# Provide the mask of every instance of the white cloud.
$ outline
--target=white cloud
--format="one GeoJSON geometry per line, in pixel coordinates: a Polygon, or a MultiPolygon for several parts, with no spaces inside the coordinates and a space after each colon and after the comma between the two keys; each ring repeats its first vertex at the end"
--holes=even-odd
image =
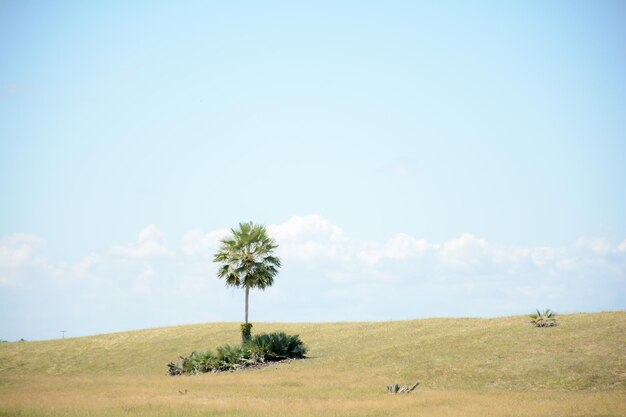
{"type": "Polygon", "coordinates": [[[138,242],[133,244],[116,246],[112,247],[109,252],[113,255],[133,259],[146,259],[164,257],[170,257],[174,255],[174,252],[168,247],[162,234],[156,226],[151,224],[140,232],[138,242]]]}
{"type": "MultiPolygon", "coordinates": [[[[405,318],[439,315],[489,315],[520,314],[538,307],[571,310],[625,308],[624,302],[620,296],[626,289],[626,239],[615,245],[603,238],[582,237],[563,247],[530,246],[522,247],[501,245],[471,234],[462,234],[443,241],[430,241],[399,232],[384,240],[358,239],[350,236],[342,228],[319,215],[292,216],[284,222],[268,226],[268,231],[277,241],[283,266],[274,286],[265,292],[255,292],[252,297],[252,313],[255,320],[354,320],[405,318]]],[[[139,232],[136,242],[85,255],[76,262],[66,262],[46,255],[43,239],[29,235],[13,235],[0,239],[0,285],[8,285],[24,291],[58,291],[69,304],[93,299],[106,309],[110,305],[127,305],[150,319],[147,325],[160,325],[158,312],[165,307],[182,322],[195,322],[209,316],[214,320],[239,320],[243,303],[240,291],[224,289],[224,282],[217,279],[212,257],[221,239],[230,233],[229,228],[206,231],[195,229],[184,234],[178,246],[169,246],[157,226],[151,225],[139,232]]],[[[76,310],[90,309],[90,302],[84,301],[76,310]]]]}
{"type": "Polygon", "coordinates": [[[44,239],[34,235],[24,234],[14,234],[1,239],[0,242],[0,267],[5,268],[15,268],[29,261],[36,249],[40,248],[45,243],[44,239]]]}
{"type": "Polygon", "coordinates": [[[370,264],[374,264],[385,258],[392,259],[407,259],[418,256],[422,256],[435,247],[426,240],[419,240],[403,233],[398,233],[382,245],[377,244],[373,242],[369,243],[363,243],[360,245],[368,248],[361,251],[360,258],[370,264]]]}
{"type": "Polygon", "coordinates": [[[538,267],[542,267],[554,263],[565,256],[566,252],[565,248],[539,247],[535,247],[530,250],[530,258],[532,263],[538,267]]]}
{"type": "Polygon", "coordinates": [[[154,270],[150,265],[146,265],[133,282],[133,289],[138,292],[145,295],[150,295],[152,292],[152,286],[151,279],[155,274],[154,270]]]}
{"type": "Polygon", "coordinates": [[[473,271],[483,266],[491,261],[491,255],[487,244],[484,239],[480,239],[470,234],[462,234],[460,237],[452,239],[442,244],[438,249],[438,259],[444,265],[452,268],[467,271],[473,271]]]}
{"type": "Polygon", "coordinates": [[[400,233],[391,238],[387,244],[384,252],[386,257],[394,259],[401,259],[410,257],[421,254],[432,248],[432,245],[425,240],[418,240],[406,234],[400,233]]]}
{"type": "Polygon", "coordinates": [[[35,259],[35,254],[45,243],[44,239],[35,235],[25,234],[14,234],[0,239],[0,285],[13,285],[18,283],[24,276],[21,270],[29,266],[35,259]]]}
{"type": "Polygon", "coordinates": [[[212,256],[219,246],[220,240],[229,235],[231,230],[227,229],[219,229],[214,231],[204,232],[198,229],[194,229],[186,233],[183,238],[182,247],[183,251],[187,254],[201,254],[205,256],[212,256]]]}
{"type": "Polygon", "coordinates": [[[105,261],[105,259],[103,256],[96,254],[90,254],[85,256],[75,265],[74,269],[77,274],[81,275],[87,273],[90,269],[99,264],[105,261]]]}
{"type": "Polygon", "coordinates": [[[579,237],[574,243],[575,248],[580,251],[589,253],[590,252],[595,254],[604,255],[611,251],[611,245],[608,239],[600,237],[579,237]]]}
{"type": "Polygon", "coordinates": [[[150,224],[139,233],[139,242],[146,242],[159,241],[163,240],[163,236],[159,229],[153,224],[150,224]]]}
{"type": "MultiPolygon", "coordinates": [[[[329,279],[345,282],[366,279],[384,282],[404,276],[414,279],[425,276],[434,277],[450,274],[462,274],[474,278],[484,275],[520,274],[524,271],[536,273],[578,272],[591,270],[604,271],[608,270],[625,275],[618,258],[612,259],[610,255],[626,252],[626,239],[615,248],[606,238],[590,237],[579,237],[568,247],[517,247],[498,245],[470,234],[464,234],[439,243],[416,238],[404,233],[397,233],[384,242],[351,238],[343,229],[319,215],[291,216],[286,222],[268,226],[268,233],[277,240],[283,264],[298,263],[313,268],[322,268],[329,279]]],[[[111,269],[118,259],[126,263],[115,266],[145,271],[146,261],[155,272],[153,263],[163,258],[192,265],[185,257],[199,255],[198,262],[209,263],[222,238],[230,233],[230,229],[219,229],[211,231],[191,230],[183,235],[179,254],[168,246],[163,235],[155,225],[150,225],[139,232],[137,243],[113,246],[107,252],[89,254],[73,265],[40,256],[34,257],[35,251],[43,246],[44,240],[36,236],[20,234],[5,237],[0,242],[0,281],[5,283],[25,264],[46,270],[51,277],[70,276],[89,276],[95,268],[111,269]]]]}
{"type": "Polygon", "coordinates": [[[304,262],[323,259],[348,261],[358,254],[358,242],[348,238],[342,229],[318,215],[311,215],[307,216],[293,216],[286,223],[268,226],[268,233],[278,241],[280,254],[284,259],[304,262]]]}
{"type": "MultiPolygon", "coordinates": [[[[323,261],[332,277],[342,276],[342,281],[347,281],[349,274],[376,275],[387,281],[392,273],[404,273],[392,266],[401,260],[405,266],[415,265],[424,274],[432,276],[448,272],[476,277],[486,274],[492,275],[517,274],[531,270],[535,273],[554,273],[558,271],[574,272],[593,264],[595,268],[619,270],[620,265],[611,264],[607,257],[611,252],[610,242],[605,238],[581,237],[568,247],[520,247],[499,245],[467,233],[439,243],[416,238],[404,233],[398,233],[385,242],[369,241],[351,238],[338,226],[318,215],[294,216],[284,223],[268,226],[269,233],[277,239],[281,256],[285,262],[296,261],[302,263],[307,263],[323,261]]],[[[626,251],[626,240],[616,249],[626,251]]]]}
{"type": "Polygon", "coordinates": [[[283,242],[309,240],[319,240],[335,242],[341,242],[347,239],[344,231],[339,227],[330,223],[329,221],[318,215],[310,215],[306,216],[293,216],[286,222],[281,224],[268,226],[268,233],[273,237],[283,242]]]}

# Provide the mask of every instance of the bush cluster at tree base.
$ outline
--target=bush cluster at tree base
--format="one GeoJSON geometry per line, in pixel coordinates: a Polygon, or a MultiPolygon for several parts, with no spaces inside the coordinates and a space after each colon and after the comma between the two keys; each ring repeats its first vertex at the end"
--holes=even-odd
{"type": "Polygon", "coordinates": [[[250,338],[249,341],[240,346],[223,345],[217,348],[215,352],[207,351],[193,352],[187,357],[181,356],[181,364],[168,363],[168,374],[172,376],[186,374],[198,374],[212,372],[232,371],[248,367],[256,366],[270,362],[276,362],[291,359],[304,358],[307,350],[298,335],[288,335],[282,332],[276,333],[260,334],[250,338]]]}

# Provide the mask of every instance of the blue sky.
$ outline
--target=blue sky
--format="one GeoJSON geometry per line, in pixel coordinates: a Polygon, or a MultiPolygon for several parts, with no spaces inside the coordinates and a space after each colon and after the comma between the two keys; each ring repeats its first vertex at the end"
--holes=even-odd
{"type": "Polygon", "coordinates": [[[251,321],[321,321],[398,319],[439,316],[494,316],[526,313],[541,306],[564,312],[624,309],[626,288],[626,6],[623,2],[316,2],[297,4],[293,2],[54,2],[2,1],[0,13],[0,339],[36,339],[68,336],[192,322],[243,320],[243,296],[217,280],[211,259],[219,238],[238,222],[251,220],[267,225],[278,241],[284,266],[273,289],[251,294],[251,321]]]}

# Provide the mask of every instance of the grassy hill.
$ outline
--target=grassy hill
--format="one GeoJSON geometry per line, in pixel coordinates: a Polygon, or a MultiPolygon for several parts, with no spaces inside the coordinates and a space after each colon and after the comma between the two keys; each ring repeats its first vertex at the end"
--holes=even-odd
{"type": "Polygon", "coordinates": [[[539,329],[531,327],[524,316],[488,319],[430,319],[390,322],[299,324],[255,323],[254,332],[282,331],[300,335],[309,348],[308,359],[261,369],[232,373],[174,377],[166,377],[166,364],[191,351],[212,349],[221,344],[239,342],[239,324],[225,323],[181,326],[51,341],[0,343],[0,415],[243,415],[414,415],[417,405],[429,415],[552,415],[626,415],[626,312],[559,315],[559,327],[539,329]],[[417,380],[423,382],[415,393],[401,397],[385,394],[386,384],[409,383],[417,380]]]}

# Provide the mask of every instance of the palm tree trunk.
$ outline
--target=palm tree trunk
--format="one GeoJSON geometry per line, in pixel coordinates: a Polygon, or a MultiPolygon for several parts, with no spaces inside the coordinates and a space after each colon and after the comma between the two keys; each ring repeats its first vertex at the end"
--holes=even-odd
{"type": "Polygon", "coordinates": [[[251,287],[247,286],[245,288],[245,322],[247,325],[248,321],[249,301],[249,294],[250,288],[251,287]]]}

